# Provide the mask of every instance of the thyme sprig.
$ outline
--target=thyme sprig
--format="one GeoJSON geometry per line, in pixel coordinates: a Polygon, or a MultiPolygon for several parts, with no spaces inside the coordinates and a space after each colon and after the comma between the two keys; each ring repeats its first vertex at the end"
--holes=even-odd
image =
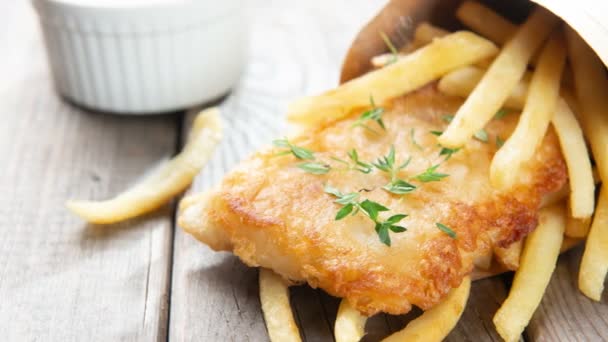
{"type": "Polygon", "coordinates": [[[298,159],[305,160],[315,160],[314,154],[312,151],[305,148],[294,145],[286,138],[282,139],[278,139],[273,141],[272,143],[274,146],[288,149],[275,154],[278,155],[284,155],[291,154],[298,159]]]}
{"type": "Polygon", "coordinates": [[[440,223],[441,222],[436,222],[436,227],[445,233],[452,238],[455,239],[457,238],[457,233],[452,229],[444,224],[440,223]]]}
{"type": "Polygon", "coordinates": [[[277,156],[284,155],[292,154],[296,158],[302,160],[311,160],[310,162],[306,162],[298,164],[297,167],[306,172],[317,175],[326,174],[331,170],[331,166],[329,164],[316,161],[315,158],[314,152],[308,149],[293,144],[286,138],[278,139],[273,141],[274,146],[286,149],[276,154],[277,156]]]}
{"type": "Polygon", "coordinates": [[[382,115],[384,114],[384,108],[376,106],[374,99],[372,95],[370,95],[370,104],[371,108],[368,110],[362,113],[360,117],[353,123],[352,127],[361,127],[369,130],[375,133],[379,133],[373,129],[366,124],[367,121],[372,121],[377,123],[382,129],[386,131],[385,125],[382,119],[382,115]]]}
{"type": "Polygon", "coordinates": [[[446,174],[437,172],[436,171],[439,167],[442,164],[437,164],[428,168],[423,172],[413,177],[415,179],[424,183],[437,181],[441,181],[444,178],[448,177],[450,175],[446,174]]]}
{"type": "Polygon", "coordinates": [[[410,130],[410,138],[412,145],[416,147],[417,149],[422,150],[423,150],[423,147],[416,141],[415,136],[415,128],[412,127],[410,130]]]}
{"type": "Polygon", "coordinates": [[[308,173],[319,175],[328,173],[331,169],[331,165],[319,162],[306,162],[304,163],[298,164],[297,167],[308,173]]]}
{"type": "Polygon", "coordinates": [[[499,136],[497,134],[495,143],[498,148],[500,148],[504,145],[505,141],[499,136]]]}
{"type": "MultiPolygon", "coordinates": [[[[482,128],[474,133],[474,138],[482,142],[487,143],[488,141],[488,133],[482,128]]],[[[447,114],[442,116],[442,120],[443,120],[448,123],[451,123],[455,115],[451,115],[447,114]]],[[[496,114],[495,118],[502,112],[500,111],[496,114]]],[[[441,133],[437,135],[442,135],[440,134],[444,132],[439,132],[441,133]]],[[[503,113],[501,117],[505,115],[503,113]]]]}
{"type": "Polygon", "coordinates": [[[494,119],[499,120],[506,116],[509,112],[507,109],[503,108],[502,108],[496,112],[494,116],[494,119]]]}
{"type": "Polygon", "coordinates": [[[384,32],[380,32],[380,35],[382,39],[391,52],[392,57],[391,60],[385,65],[389,65],[394,63],[398,61],[398,51],[388,36],[384,32]]]}
{"type": "Polygon", "coordinates": [[[348,170],[353,170],[361,172],[367,174],[371,172],[374,166],[368,163],[360,161],[358,153],[356,149],[351,149],[347,154],[350,160],[350,162],[334,157],[330,158],[332,159],[345,165],[346,165],[348,170]]]}
{"type": "Polygon", "coordinates": [[[416,186],[402,179],[398,179],[398,172],[410,165],[411,157],[407,159],[403,164],[397,166],[395,159],[395,151],[394,146],[391,146],[388,154],[380,158],[374,163],[371,163],[379,170],[388,173],[390,177],[390,182],[382,187],[382,188],[391,193],[400,195],[415,191],[416,186]]]}
{"type": "Polygon", "coordinates": [[[384,220],[380,219],[380,213],[391,210],[377,202],[366,199],[359,202],[359,193],[343,193],[339,190],[326,184],[324,191],[337,198],[334,202],[343,206],[337,213],[335,219],[340,220],[350,215],[355,215],[360,211],[364,213],[375,225],[374,229],[378,235],[380,241],[386,245],[391,247],[391,241],[389,231],[396,233],[404,232],[408,229],[397,224],[409,215],[403,214],[399,214],[393,215],[384,220]]]}

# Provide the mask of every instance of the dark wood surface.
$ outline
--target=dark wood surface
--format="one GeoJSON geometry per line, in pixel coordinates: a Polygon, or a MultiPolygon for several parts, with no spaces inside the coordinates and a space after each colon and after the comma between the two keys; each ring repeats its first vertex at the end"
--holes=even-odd
{"type": "MultiPolygon", "coordinates": [[[[111,227],[88,226],[63,208],[66,198],[104,199],[110,197],[138,179],[145,172],[177,152],[194,113],[147,117],[124,117],[85,112],[59,99],[53,91],[35,16],[27,1],[0,0],[0,141],[0,336],[7,341],[146,341],[155,340],[198,341],[261,341],[268,340],[259,303],[256,269],[248,268],[228,253],[214,253],[174,226],[175,202],[153,214],[111,227]]],[[[379,9],[383,1],[278,1],[259,1],[248,9],[251,22],[248,63],[235,91],[220,101],[226,128],[225,139],[190,191],[196,192],[211,188],[238,161],[276,136],[286,134],[283,115],[287,102],[299,96],[317,92],[336,85],[342,57],[359,27],[379,9]]],[[[608,339],[608,304],[591,302],[575,289],[581,247],[562,256],[544,299],[523,338],[532,341],[599,341],[608,339]]],[[[456,329],[449,336],[448,341],[500,341],[490,320],[508,291],[509,275],[475,282],[466,311],[456,329]]],[[[339,300],[304,285],[290,289],[294,313],[305,341],[333,341],[332,333],[339,300]]],[[[402,317],[379,315],[368,320],[366,341],[374,341],[401,328],[415,313],[402,317]]]]}

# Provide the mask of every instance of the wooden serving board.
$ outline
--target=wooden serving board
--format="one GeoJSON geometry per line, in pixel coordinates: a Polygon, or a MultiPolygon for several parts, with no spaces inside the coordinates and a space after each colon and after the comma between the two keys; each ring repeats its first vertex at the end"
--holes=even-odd
{"type": "MultiPolygon", "coordinates": [[[[0,0],[0,195],[0,337],[6,341],[268,341],[259,304],[256,269],[248,268],[230,254],[213,252],[174,226],[175,203],[153,214],[122,224],[105,228],[86,225],[66,211],[62,203],[69,197],[100,199],[114,195],[146,171],[177,152],[192,115],[175,114],[156,117],[121,117],[85,112],[60,100],[54,93],[33,11],[26,1],[0,0]]],[[[385,4],[379,0],[258,0],[248,8],[251,21],[248,65],[235,91],[221,102],[226,136],[213,158],[197,179],[191,192],[208,189],[242,158],[286,131],[283,116],[287,103],[296,97],[319,92],[337,84],[341,62],[358,29],[385,4]]],[[[546,295],[523,338],[532,341],[602,341],[608,336],[608,304],[592,302],[578,292],[575,285],[581,248],[562,256],[546,295]]],[[[452,341],[499,341],[490,319],[508,290],[510,275],[475,282],[465,315],[447,340],[452,341]]],[[[291,289],[294,311],[305,341],[331,341],[338,300],[316,290],[303,286],[291,289]]],[[[374,341],[402,327],[409,317],[377,315],[369,321],[367,341],[374,341]]]]}

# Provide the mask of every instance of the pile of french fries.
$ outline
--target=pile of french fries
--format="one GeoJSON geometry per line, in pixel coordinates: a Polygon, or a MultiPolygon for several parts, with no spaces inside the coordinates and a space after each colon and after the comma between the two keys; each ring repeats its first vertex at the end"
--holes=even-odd
{"type": "MultiPolygon", "coordinates": [[[[298,100],[289,107],[288,120],[301,125],[313,125],[343,118],[357,108],[364,106],[371,93],[378,103],[402,95],[435,81],[440,92],[466,99],[438,141],[444,146],[454,148],[462,146],[503,107],[521,111],[517,127],[493,158],[490,169],[490,183],[498,189],[508,189],[516,180],[521,166],[532,158],[551,125],[558,136],[569,175],[569,191],[546,201],[539,215],[539,225],[523,242],[494,251],[509,268],[516,270],[511,292],[493,318],[496,329],[505,341],[518,341],[541,300],[555,268],[559,253],[586,239],[586,246],[580,267],[579,289],[590,298],[599,302],[608,268],[608,191],[601,188],[596,206],[594,177],[591,159],[595,161],[599,182],[608,181],[608,81],[603,63],[574,31],[545,9],[536,7],[523,24],[518,26],[487,7],[474,1],[465,1],[456,12],[457,18],[472,31],[449,32],[424,22],[418,25],[411,43],[398,52],[374,57],[371,62],[377,69],[323,94],[298,100]]],[[[465,307],[469,293],[471,278],[466,278],[444,301],[412,321],[402,330],[388,337],[384,341],[439,341],[446,337],[456,324],[465,307]]],[[[270,283],[271,271],[264,271],[260,276],[260,286],[263,309],[271,339],[275,341],[300,341],[299,331],[294,326],[287,295],[287,283],[270,283]]],[[[363,337],[366,318],[342,300],[335,324],[335,336],[337,342],[358,341],[363,337]]],[[[491,258],[476,262],[477,267],[490,268],[491,258]]],[[[506,271],[502,269],[487,270],[486,276],[506,271]]]]}

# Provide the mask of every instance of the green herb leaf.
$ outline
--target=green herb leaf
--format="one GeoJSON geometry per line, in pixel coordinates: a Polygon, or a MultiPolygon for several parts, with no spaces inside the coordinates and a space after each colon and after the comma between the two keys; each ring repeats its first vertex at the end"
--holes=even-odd
{"type": "Polygon", "coordinates": [[[398,169],[400,170],[406,168],[409,164],[411,161],[412,157],[410,156],[404,163],[400,165],[398,169]]]}
{"type": "Polygon", "coordinates": [[[391,240],[389,234],[388,227],[379,223],[377,223],[375,229],[381,242],[390,247],[391,245],[391,240]]]}
{"type": "Polygon", "coordinates": [[[404,232],[408,230],[404,227],[395,225],[390,225],[388,228],[392,231],[396,233],[404,232]]]}
{"type": "Polygon", "coordinates": [[[498,110],[494,116],[494,119],[498,120],[501,119],[509,113],[507,109],[501,108],[503,109],[498,110]]]}
{"type": "Polygon", "coordinates": [[[391,246],[391,241],[389,233],[389,230],[395,233],[399,233],[407,231],[407,228],[393,224],[398,222],[408,215],[395,215],[384,222],[376,222],[375,229],[378,235],[381,242],[388,246],[391,246]]]}
{"type": "Polygon", "coordinates": [[[451,115],[447,114],[442,116],[442,120],[448,123],[451,123],[454,117],[454,115],[451,115]]]}
{"type": "Polygon", "coordinates": [[[359,161],[358,155],[358,151],[357,153],[356,149],[351,149],[347,154],[352,161],[357,162],[359,161]]]}
{"type": "Polygon", "coordinates": [[[388,191],[397,194],[402,194],[408,192],[416,188],[410,189],[413,185],[412,185],[402,180],[397,179],[398,172],[408,166],[412,158],[411,156],[403,163],[396,168],[395,163],[396,159],[394,146],[392,146],[387,156],[380,157],[375,163],[372,163],[376,168],[382,171],[389,173],[390,177],[390,182],[382,188],[388,191]]]}
{"type": "Polygon", "coordinates": [[[395,160],[395,151],[394,146],[391,146],[391,148],[387,156],[384,156],[380,158],[374,163],[371,164],[380,170],[386,172],[392,172],[395,160]]]}
{"type": "Polygon", "coordinates": [[[446,155],[445,161],[446,160],[450,159],[452,155],[458,152],[462,148],[451,148],[443,147],[443,145],[439,153],[440,157],[442,155],[446,155]]]}
{"type": "Polygon", "coordinates": [[[457,236],[456,232],[449,227],[441,223],[437,222],[436,223],[436,227],[451,237],[451,238],[456,239],[457,237],[457,236]]]}
{"type": "MultiPolygon", "coordinates": [[[[448,148],[441,145],[438,145],[442,148],[441,149],[439,153],[440,156],[445,155],[446,155],[445,161],[446,160],[450,159],[452,155],[460,150],[462,148],[448,148]]],[[[443,134],[443,131],[430,131],[430,133],[436,136],[439,136],[443,134]]]]}
{"type": "Polygon", "coordinates": [[[344,194],[339,197],[335,202],[343,205],[355,203],[359,196],[359,194],[357,193],[347,193],[349,194],[344,194]]]}
{"type": "Polygon", "coordinates": [[[505,141],[499,136],[497,134],[496,138],[496,142],[495,142],[497,147],[500,148],[504,145],[505,141]]]}
{"type": "Polygon", "coordinates": [[[388,218],[385,222],[391,224],[395,224],[399,222],[403,219],[407,217],[409,215],[401,214],[397,214],[388,218]]]}
{"type": "Polygon", "coordinates": [[[371,172],[373,166],[367,163],[360,161],[356,149],[352,149],[352,150],[348,152],[348,155],[354,164],[353,170],[354,169],[361,172],[366,174],[371,172]]]}
{"type": "Polygon", "coordinates": [[[387,65],[390,64],[395,63],[398,59],[398,51],[390,40],[388,36],[383,32],[379,32],[382,39],[392,54],[392,58],[387,65]]]}
{"type": "Polygon", "coordinates": [[[287,139],[275,139],[277,140],[273,140],[272,144],[277,147],[288,148],[291,146],[287,140],[287,139]]]}
{"type": "Polygon", "coordinates": [[[306,159],[310,160],[314,159],[314,155],[313,152],[307,149],[293,145],[291,147],[291,151],[296,158],[301,159],[306,159]]]}
{"type": "Polygon", "coordinates": [[[414,178],[422,182],[428,182],[439,181],[444,178],[449,176],[450,175],[446,174],[435,172],[440,165],[440,164],[435,165],[430,167],[422,173],[415,176],[414,178]]]}
{"type": "Polygon", "coordinates": [[[283,139],[278,139],[273,141],[273,145],[277,147],[286,148],[290,149],[287,151],[281,151],[275,155],[283,155],[287,154],[292,153],[296,158],[304,160],[314,160],[314,153],[306,148],[296,146],[292,144],[285,138],[283,139]]]}
{"type": "Polygon", "coordinates": [[[325,185],[324,188],[324,192],[332,195],[336,197],[342,197],[343,195],[341,191],[329,185],[325,185]]]}
{"type": "Polygon", "coordinates": [[[330,170],[330,166],[326,164],[315,162],[306,162],[308,163],[304,163],[297,165],[297,167],[308,173],[319,175],[328,173],[330,170]]]}
{"type": "Polygon", "coordinates": [[[351,203],[349,204],[348,204],[339,210],[336,215],[335,220],[340,220],[349,215],[352,211],[354,207],[355,206],[351,203]]]}
{"type": "Polygon", "coordinates": [[[291,150],[285,150],[287,151],[282,151],[274,154],[274,156],[280,156],[287,155],[292,153],[291,150]]]}
{"type": "Polygon", "coordinates": [[[343,160],[336,157],[333,157],[333,156],[329,158],[340,163],[344,164],[348,166],[349,164],[348,162],[343,160]]]}
{"type": "Polygon", "coordinates": [[[488,133],[483,129],[481,129],[474,133],[474,137],[478,140],[487,143],[488,141],[488,133]]]}
{"type": "Polygon", "coordinates": [[[336,197],[335,203],[338,203],[343,205],[352,204],[356,204],[356,200],[358,199],[359,195],[358,193],[349,193],[345,194],[343,193],[339,190],[335,188],[328,185],[325,185],[324,190],[324,192],[332,195],[336,197]]]}
{"type": "Polygon", "coordinates": [[[384,113],[384,108],[380,107],[377,107],[374,101],[373,96],[370,95],[370,101],[371,109],[368,110],[362,113],[362,115],[353,123],[352,127],[362,127],[370,130],[374,132],[376,131],[365,125],[365,121],[375,121],[383,130],[387,130],[382,120],[382,116],[384,113]]]}
{"type": "Polygon", "coordinates": [[[386,159],[391,166],[394,165],[395,161],[395,150],[394,145],[391,145],[391,147],[389,151],[389,153],[386,157],[386,159]]]}
{"type": "Polygon", "coordinates": [[[389,209],[378,203],[367,199],[360,203],[360,205],[361,209],[375,222],[379,221],[378,220],[378,214],[379,212],[388,211],[389,209]]]}
{"type": "Polygon", "coordinates": [[[420,150],[423,150],[423,147],[417,143],[417,141],[415,139],[415,130],[416,129],[412,128],[410,130],[410,138],[413,146],[414,146],[420,150]]]}
{"type": "Polygon", "coordinates": [[[403,180],[398,179],[382,187],[384,189],[394,194],[400,195],[412,192],[416,189],[416,186],[407,182],[403,180]]]}

